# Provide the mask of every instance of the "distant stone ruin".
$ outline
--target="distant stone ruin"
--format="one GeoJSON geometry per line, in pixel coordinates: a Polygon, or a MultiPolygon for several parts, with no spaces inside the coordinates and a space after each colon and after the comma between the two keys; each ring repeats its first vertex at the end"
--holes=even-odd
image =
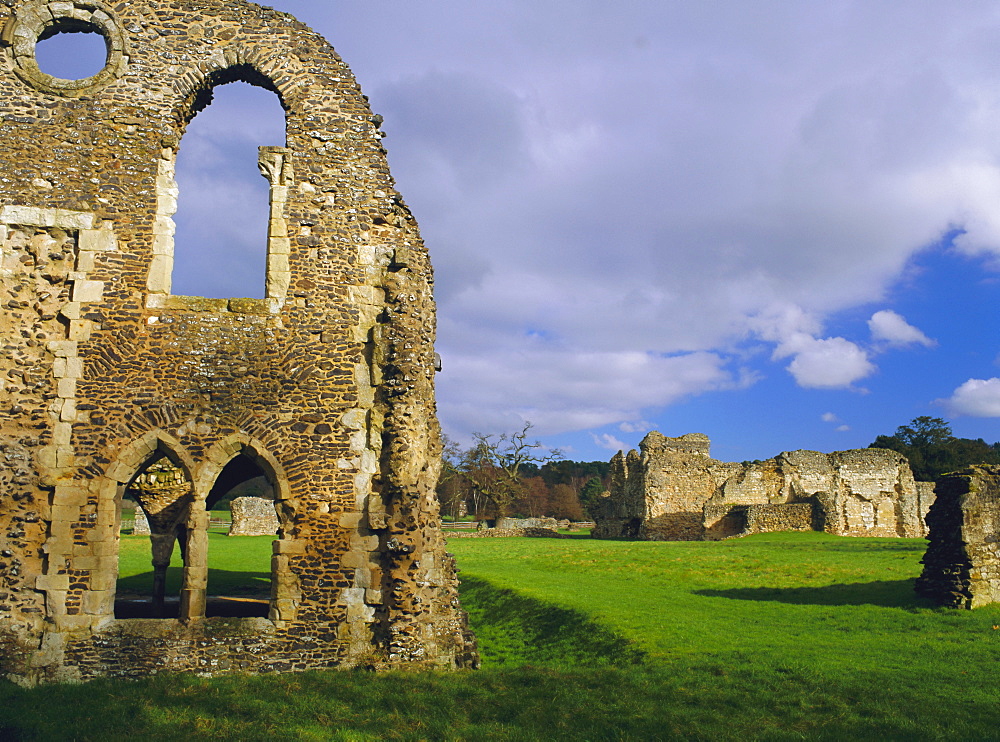
{"type": "MultiPolygon", "coordinates": [[[[347,65],[322,37],[289,15],[245,1],[0,0],[0,529],[0,676],[25,684],[171,672],[262,673],[337,667],[471,667],[479,661],[458,597],[454,560],[445,550],[435,492],[442,448],[435,408],[435,314],[430,256],[389,172],[380,125],[347,65]],[[239,80],[272,92],[285,112],[285,138],[261,149],[254,163],[268,183],[260,237],[263,298],[178,296],[173,290],[175,214],[179,192],[174,168],[188,125],[219,87],[239,80]],[[211,595],[209,510],[240,483],[263,477],[273,493],[280,526],[268,564],[272,582],[258,614],[232,613],[211,595]],[[121,504],[127,489],[148,518],[155,568],[154,617],[135,617],[118,587],[121,504]],[[57,79],[39,69],[35,43],[77,31],[103,37],[108,54],[102,71],[78,80],[57,79]],[[161,573],[177,545],[183,564],[180,593],[165,597],[161,573]],[[155,610],[168,597],[170,613],[155,610]]],[[[244,219],[240,210],[217,214],[221,224],[244,219]]]]}
{"type": "Polygon", "coordinates": [[[974,466],[966,470],[947,475],[938,481],[936,488],[937,496],[927,516],[929,530],[927,551],[922,561],[924,568],[915,585],[916,592],[941,606],[970,609],[1000,601],[1000,470],[1000,466],[974,466]]]}
{"type": "Polygon", "coordinates": [[[280,526],[273,500],[256,497],[240,497],[231,501],[230,505],[231,517],[231,523],[228,536],[257,536],[276,535],[280,526]]]}
{"type": "Polygon", "coordinates": [[[787,452],[766,461],[748,464],[722,462],[709,457],[709,438],[695,433],[672,439],[653,430],[640,444],[641,453],[617,454],[611,461],[612,487],[598,507],[593,535],[598,538],[634,538],[642,540],[685,540],[720,539],[771,531],[816,530],[847,536],[919,537],[927,533],[923,518],[933,498],[932,485],[915,482],[906,458],[896,452],[880,449],[861,449],[825,454],[807,450],[787,452]]]}

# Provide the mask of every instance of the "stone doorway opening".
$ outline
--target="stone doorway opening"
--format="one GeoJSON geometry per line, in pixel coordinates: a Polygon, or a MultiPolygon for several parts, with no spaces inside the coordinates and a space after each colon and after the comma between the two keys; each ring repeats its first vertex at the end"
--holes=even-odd
{"type": "Polygon", "coordinates": [[[270,560],[270,542],[281,537],[281,527],[276,506],[275,487],[269,474],[253,455],[243,452],[231,459],[218,475],[206,500],[206,509],[211,513],[221,509],[229,511],[231,521],[227,532],[211,528],[208,537],[208,576],[206,606],[206,617],[268,617],[273,596],[273,581],[270,560]],[[232,560],[232,554],[259,554],[264,551],[261,541],[267,541],[266,561],[260,560],[255,564],[243,557],[236,564],[232,560]]]}
{"type": "Polygon", "coordinates": [[[182,563],[187,564],[189,529],[188,525],[193,497],[192,482],[185,470],[162,450],[157,450],[141,467],[130,483],[125,488],[124,497],[137,503],[135,535],[148,535],[152,572],[123,578],[119,575],[115,600],[115,618],[177,618],[180,614],[180,595],[182,584],[182,570],[170,566],[175,547],[179,548],[182,563]]]}

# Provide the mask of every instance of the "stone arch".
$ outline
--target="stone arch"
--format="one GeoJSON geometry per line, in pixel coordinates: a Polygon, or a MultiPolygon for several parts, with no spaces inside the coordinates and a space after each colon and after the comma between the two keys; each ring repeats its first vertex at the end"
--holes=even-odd
{"type": "Polygon", "coordinates": [[[211,103],[214,89],[219,86],[235,82],[243,82],[269,91],[275,94],[286,113],[286,119],[291,109],[288,99],[288,93],[293,92],[285,86],[280,86],[274,81],[284,79],[273,70],[268,70],[266,62],[251,61],[247,59],[258,55],[238,50],[228,49],[209,58],[203,67],[185,77],[185,87],[180,96],[181,103],[175,110],[175,124],[180,138],[188,123],[211,103]]]}
{"type": "MultiPolygon", "coordinates": [[[[235,82],[242,82],[275,93],[284,113],[284,145],[288,138],[288,125],[291,109],[288,100],[295,90],[287,73],[276,67],[273,58],[237,46],[218,52],[185,76],[174,112],[174,133],[163,137],[161,155],[157,165],[157,202],[151,265],[146,286],[151,295],[170,295],[173,278],[175,221],[179,192],[176,176],[177,154],[188,124],[211,103],[216,87],[235,82]]],[[[266,244],[264,282],[264,295],[268,311],[277,311],[287,292],[290,280],[288,231],[284,216],[288,188],[293,179],[288,147],[262,146],[258,156],[258,168],[269,184],[267,229],[263,238],[266,244]]]]}
{"type": "Polygon", "coordinates": [[[108,484],[115,488],[127,486],[135,477],[140,467],[158,450],[165,455],[176,465],[183,469],[191,481],[195,481],[193,474],[196,468],[193,460],[177,439],[162,430],[154,429],[133,440],[124,446],[115,458],[114,462],[108,469],[105,476],[108,484]]]}
{"type": "MultiPolygon", "coordinates": [[[[115,509],[115,531],[116,546],[120,541],[120,529],[122,500],[126,491],[158,457],[166,458],[183,473],[193,492],[193,460],[177,439],[162,430],[157,429],[148,432],[124,446],[106,475],[105,492],[112,499],[115,509]]],[[[154,570],[151,606],[144,607],[122,602],[116,584],[114,604],[115,617],[161,617],[166,615],[164,599],[167,570],[176,540],[187,563],[187,557],[191,499],[186,496],[162,510],[161,516],[169,520],[169,526],[158,532],[153,516],[145,504],[140,503],[151,526],[150,540],[154,570]],[[165,516],[174,507],[182,508],[176,515],[165,516]]],[[[116,547],[114,565],[116,582],[118,574],[118,548],[116,547]]]]}
{"type": "MultiPolygon", "coordinates": [[[[213,445],[196,473],[195,491],[202,509],[215,481],[225,470],[228,464],[240,456],[248,457],[265,476],[271,485],[274,493],[274,505],[279,523],[278,542],[286,552],[290,542],[288,535],[291,511],[289,500],[291,496],[288,480],[284,468],[263,442],[243,432],[231,435],[213,445]]],[[[270,595],[266,605],[262,605],[271,620],[289,620],[294,618],[300,594],[297,577],[292,571],[288,557],[277,555],[272,557],[270,566],[271,582],[270,595]]],[[[217,606],[205,604],[211,615],[253,615],[241,613],[239,606],[226,606],[224,601],[217,606]],[[236,613],[225,613],[236,608],[236,613]]],[[[207,532],[196,536],[204,539],[203,553],[208,554],[207,532]]],[[[207,562],[206,558],[206,584],[207,588],[207,562]]]]}
{"type": "Polygon", "coordinates": [[[215,481],[225,468],[236,456],[243,455],[254,461],[267,476],[274,490],[276,503],[288,500],[290,496],[288,480],[283,467],[263,442],[243,432],[239,432],[231,435],[214,444],[208,451],[205,459],[195,473],[195,497],[204,500],[215,481]]]}

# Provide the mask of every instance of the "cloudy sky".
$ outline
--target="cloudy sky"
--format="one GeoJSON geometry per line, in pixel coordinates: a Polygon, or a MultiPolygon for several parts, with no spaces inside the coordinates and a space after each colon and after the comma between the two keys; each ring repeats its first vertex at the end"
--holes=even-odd
{"type": "MultiPolygon", "coordinates": [[[[421,226],[436,269],[442,373],[438,377],[439,412],[446,432],[464,443],[472,431],[501,432],[532,421],[539,438],[574,459],[606,459],[655,428],[667,435],[707,433],[717,458],[745,461],[800,447],[828,451],[864,446],[920,414],[945,417],[959,436],[1000,440],[1000,110],[1000,4],[973,0],[698,0],[531,0],[470,3],[466,0],[273,0],[323,34],[350,65],[384,124],[392,172],[421,226]]],[[[263,216],[218,226],[219,209],[267,197],[253,160],[257,144],[282,144],[281,112],[273,95],[236,83],[218,90],[217,101],[196,118],[181,146],[178,248],[199,244],[174,280],[177,293],[249,296],[259,289],[263,216]],[[246,274],[213,272],[227,251],[245,253],[246,274]],[[231,171],[233,157],[244,159],[243,175],[231,171]]]]}

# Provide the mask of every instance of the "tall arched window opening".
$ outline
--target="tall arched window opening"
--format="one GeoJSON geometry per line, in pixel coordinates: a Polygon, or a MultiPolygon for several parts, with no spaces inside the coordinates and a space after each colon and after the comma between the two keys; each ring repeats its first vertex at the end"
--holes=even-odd
{"type": "Polygon", "coordinates": [[[269,616],[272,593],[271,545],[275,538],[281,538],[281,529],[275,505],[276,493],[270,476],[253,457],[244,453],[233,458],[221,472],[206,500],[206,507],[211,512],[228,511],[231,521],[228,530],[210,529],[208,548],[208,595],[205,616],[246,616],[265,617],[269,616]]]}
{"type": "Polygon", "coordinates": [[[119,578],[116,590],[115,618],[175,618],[179,616],[182,569],[179,565],[171,566],[176,544],[179,548],[181,561],[185,561],[188,535],[188,518],[193,496],[192,484],[186,472],[162,452],[158,450],[141,468],[125,489],[124,498],[135,502],[135,530],[124,546],[120,545],[119,567],[128,566],[123,560],[140,559],[138,551],[150,555],[152,571],[119,578]],[[148,546],[144,550],[138,540],[143,536],[148,537],[148,546]]]}
{"type": "Polygon", "coordinates": [[[171,294],[216,298],[264,298],[267,266],[268,226],[271,199],[270,186],[259,171],[259,146],[282,147],[285,141],[285,113],[278,95],[268,89],[269,83],[251,70],[227,70],[196,100],[196,114],[187,127],[178,149],[175,175],[178,189],[171,294]]]}

